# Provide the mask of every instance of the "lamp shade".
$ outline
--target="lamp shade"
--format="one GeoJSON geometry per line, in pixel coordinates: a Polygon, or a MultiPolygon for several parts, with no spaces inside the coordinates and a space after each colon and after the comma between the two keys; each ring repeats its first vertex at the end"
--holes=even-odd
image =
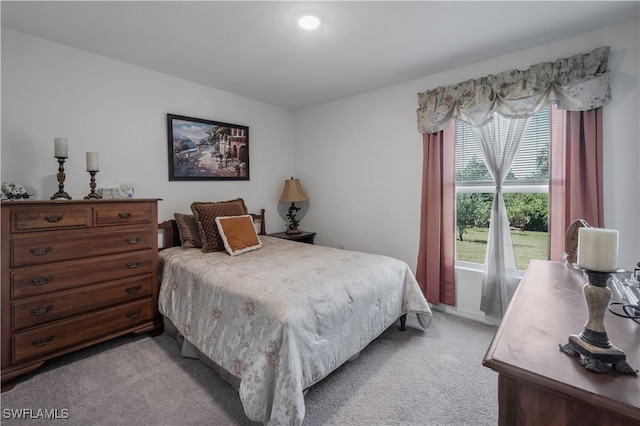
{"type": "Polygon", "coordinates": [[[279,202],[283,203],[307,201],[309,199],[305,193],[300,183],[299,179],[295,179],[292,177],[291,179],[285,180],[285,184],[279,202]]]}

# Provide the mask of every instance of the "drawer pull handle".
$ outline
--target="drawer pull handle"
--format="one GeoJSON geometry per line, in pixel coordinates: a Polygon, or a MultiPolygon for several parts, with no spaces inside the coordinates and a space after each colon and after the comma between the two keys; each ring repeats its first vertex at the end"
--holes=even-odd
{"type": "Polygon", "coordinates": [[[140,261],[136,261],[134,262],[130,262],[126,264],[127,268],[132,269],[134,269],[140,266],[141,264],[141,262],[140,261]]]}
{"type": "Polygon", "coordinates": [[[121,219],[125,219],[130,218],[132,214],[129,212],[122,212],[118,213],[118,215],[121,219]]]}
{"type": "Polygon", "coordinates": [[[47,337],[42,339],[34,340],[32,341],[32,345],[36,347],[40,347],[44,346],[53,340],[54,336],[49,336],[47,337]]]}
{"type": "Polygon", "coordinates": [[[140,242],[141,238],[140,236],[135,236],[137,237],[131,237],[127,238],[127,243],[130,244],[138,244],[136,243],[140,242]]]}
{"type": "Polygon", "coordinates": [[[42,248],[33,248],[29,249],[29,251],[32,255],[39,256],[46,255],[53,251],[53,247],[49,246],[50,247],[42,248]]]}
{"type": "Polygon", "coordinates": [[[126,292],[130,294],[134,294],[138,292],[141,288],[141,285],[136,286],[127,288],[126,287],[126,292]]]}
{"type": "Polygon", "coordinates": [[[57,216],[45,216],[45,218],[44,218],[47,222],[54,223],[61,221],[63,218],[62,214],[57,216]]]}
{"type": "Polygon", "coordinates": [[[142,311],[143,310],[135,310],[137,311],[130,312],[125,315],[130,319],[133,319],[141,315],[142,311]]]}
{"type": "Polygon", "coordinates": [[[53,309],[53,305],[49,305],[49,306],[41,308],[31,310],[31,314],[34,316],[41,316],[46,314],[53,309]]]}
{"type": "Polygon", "coordinates": [[[32,285],[37,286],[43,285],[48,283],[53,280],[53,276],[46,276],[48,277],[34,278],[30,281],[32,285]]]}

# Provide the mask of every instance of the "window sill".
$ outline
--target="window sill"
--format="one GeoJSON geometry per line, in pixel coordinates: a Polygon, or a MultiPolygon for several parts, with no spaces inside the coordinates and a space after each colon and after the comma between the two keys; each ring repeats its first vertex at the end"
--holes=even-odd
{"type": "Polygon", "coordinates": [[[478,272],[483,272],[484,270],[484,264],[475,263],[471,262],[455,260],[455,268],[458,269],[471,271],[478,272]]]}
{"type": "MultiPolygon", "coordinates": [[[[455,269],[459,270],[463,270],[481,273],[485,272],[484,271],[484,264],[455,260],[455,269]]],[[[516,276],[521,279],[524,274],[525,270],[517,270],[516,276]]]]}

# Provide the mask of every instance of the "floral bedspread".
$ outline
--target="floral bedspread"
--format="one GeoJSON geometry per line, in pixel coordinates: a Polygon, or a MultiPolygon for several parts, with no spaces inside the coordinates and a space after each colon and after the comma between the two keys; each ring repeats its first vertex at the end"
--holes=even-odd
{"type": "Polygon", "coordinates": [[[159,311],[174,323],[181,334],[208,357],[240,379],[239,393],[247,416],[252,420],[268,424],[301,424],[305,414],[303,390],[326,376],[361,350],[405,313],[415,312],[424,328],[431,322],[431,311],[411,271],[404,262],[388,257],[294,242],[261,235],[263,248],[231,258],[226,252],[203,253],[198,249],[169,248],[160,252],[162,279],[159,300],[159,311]]]}

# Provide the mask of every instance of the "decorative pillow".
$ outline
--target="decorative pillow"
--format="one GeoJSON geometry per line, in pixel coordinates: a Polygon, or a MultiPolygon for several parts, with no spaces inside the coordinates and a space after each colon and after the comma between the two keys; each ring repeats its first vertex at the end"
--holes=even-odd
{"type": "Polygon", "coordinates": [[[180,236],[181,246],[183,249],[192,248],[202,248],[202,243],[200,238],[198,226],[193,215],[191,215],[180,213],[174,213],[174,217],[178,226],[180,236]]]}
{"type": "Polygon", "coordinates": [[[242,198],[232,200],[217,202],[195,202],[191,204],[191,209],[194,215],[194,218],[198,226],[199,234],[202,244],[202,251],[207,252],[224,251],[225,249],[223,242],[218,230],[215,218],[219,216],[236,216],[248,214],[245,203],[242,198]]]}
{"type": "Polygon", "coordinates": [[[219,216],[215,219],[219,232],[226,250],[231,256],[236,256],[254,250],[261,248],[261,243],[256,232],[252,217],[249,215],[243,215],[241,216],[226,216],[228,217],[219,216]]]}

